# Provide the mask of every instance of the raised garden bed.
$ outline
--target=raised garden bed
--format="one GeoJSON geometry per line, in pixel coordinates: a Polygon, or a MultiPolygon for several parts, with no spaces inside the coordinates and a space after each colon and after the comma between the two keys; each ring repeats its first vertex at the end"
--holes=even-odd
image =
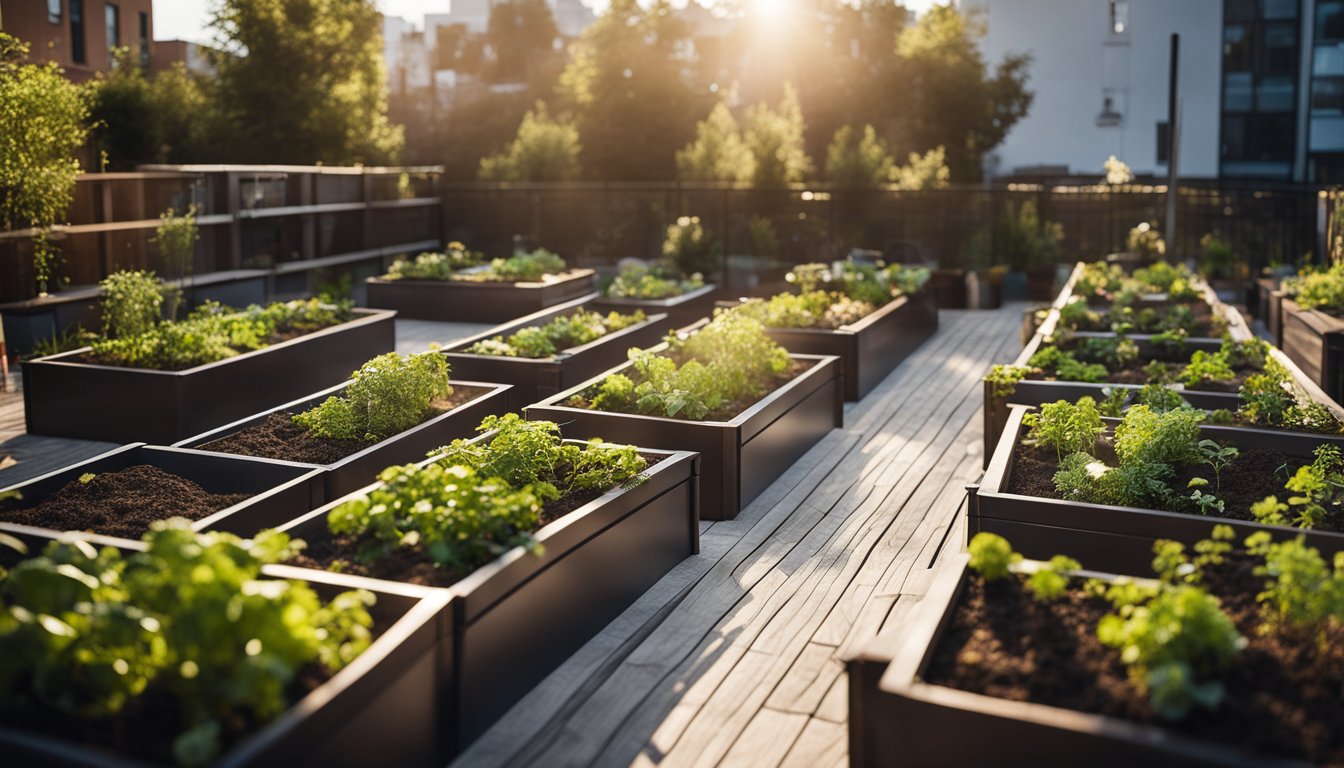
{"type": "MultiPolygon", "coordinates": [[[[1160,538],[1192,544],[1207,537],[1211,526],[1216,523],[1234,527],[1238,542],[1256,531],[1268,531],[1278,540],[1301,536],[1327,556],[1344,549],[1344,533],[1266,524],[1212,514],[1204,515],[1095,504],[1014,493],[1009,490],[1018,466],[1018,447],[1027,433],[1022,421],[1029,408],[1014,405],[981,484],[969,490],[967,539],[982,531],[1002,535],[1027,557],[1044,559],[1063,552],[1096,569],[1118,572],[1146,572],[1152,557],[1152,544],[1160,538]]],[[[1274,430],[1202,426],[1200,436],[1236,446],[1244,453],[1254,450],[1275,452],[1303,464],[1310,464],[1315,447],[1328,442],[1344,448],[1344,437],[1306,434],[1274,430]]],[[[1284,499],[1283,477],[1264,487],[1255,500],[1274,494],[1284,499]]]]}
{"type": "Polygon", "coordinates": [[[844,378],[845,400],[859,401],[938,329],[937,303],[930,288],[911,295],[900,296],[861,319],[834,329],[802,328],[767,328],[767,335],[789,351],[802,354],[836,356],[841,358],[844,378]]]}
{"type": "MultiPolygon", "coordinates": [[[[1247,751],[1246,744],[1302,739],[1282,730],[1299,711],[1275,712],[1274,723],[1264,713],[1280,699],[1279,681],[1265,672],[1274,665],[1259,660],[1260,675],[1249,669],[1232,682],[1219,711],[1196,709],[1186,715],[1184,726],[1164,726],[1152,715],[1135,719],[1097,712],[1102,707],[1122,708],[1113,691],[1130,688],[1118,650],[1100,649],[1091,654],[1113,653],[1118,662],[1101,676],[1074,660],[1078,657],[1058,658],[1064,639],[1053,645],[1046,638],[1071,638],[1070,626],[1052,615],[1059,603],[1076,613],[1086,612],[1082,597],[1041,605],[1016,584],[985,584],[968,568],[969,556],[957,553],[948,560],[903,628],[903,643],[876,648],[850,667],[861,675],[850,680],[850,759],[854,766],[921,765],[1017,765],[1036,764],[1106,766],[1163,765],[1179,766],[1302,765],[1294,759],[1247,751]],[[1003,642],[1003,664],[1034,665],[1042,670],[1023,701],[952,686],[948,666],[966,664],[972,657],[964,632],[981,626],[984,638],[1003,642]],[[1044,702],[1061,690],[1092,701],[1092,712],[1044,702]],[[883,655],[892,659],[881,673],[883,655]],[[1023,645],[1011,645],[1014,637],[1023,637],[1023,645]],[[963,648],[955,660],[948,657],[963,648]]],[[[1239,614],[1254,613],[1254,588],[1231,597],[1239,614]]],[[[1298,729],[1330,728],[1323,723],[1296,722],[1298,729]]],[[[1000,659],[977,661],[992,672],[1000,659]]]]}
{"type": "Polygon", "coordinates": [[[567,401],[612,374],[630,371],[630,361],[527,408],[527,418],[556,421],[568,436],[601,435],[606,439],[668,450],[692,450],[701,454],[701,517],[713,520],[731,519],[832,429],[843,426],[843,374],[839,358],[833,356],[790,354],[791,360],[809,367],[729,421],[698,421],[593,410],[565,405],[567,401]]]}
{"type": "Polygon", "coordinates": [[[1282,318],[1282,347],[1285,354],[1315,383],[1332,399],[1339,400],[1344,394],[1344,319],[1316,310],[1304,310],[1293,300],[1285,298],[1281,302],[1282,318]]]}
{"type": "Polygon", "coordinates": [[[370,278],[366,282],[369,307],[396,310],[401,317],[426,320],[466,322],[505,322],[594,293],[596,276],[595,270],[583,268],[545,276],[538,281],[516,282],[421,280],[370,278]]]}
{"type": "Polygon", "coordinates": [[[222,530],[245,537],[325,502],[321,472],[315,468],[290,462],[271,461],[174,448],[155,447],[137,443],[125,446],[3,490],[21,493],[20,499],[0,500],[0,521],[21,522],[36,526],[35,511],[21,512],[42,505],[68,486],[74,486],[41,512],[42,528],[84,530],[88,525],[58,526],[55,521],[83,517],[87,520],[106,519],[107,524],[93,527],[94,533],[119,534],[124,538],[138,538],[154,520],[186,515],[188,503],[195,509],[194,530],[222,530]],[[80,494],[82,476],[91,475],[88,498],[98,502],[96,510],[80,494]],[[113,516],[123,509],[126,516],[116,521],[113,516]],[[182,481],[200,486],[198,491],[182,481]]]}
{"type": "MultiPolygon", "coordinates": [[[[447,629],[441,655],[450,670],[450,683],[441,689],[451,720],[444,733],[457,749],[467,746],[530,689],[678,563],[699,551],[699,460],[692,452],[641,451],[656,462],[645,471],[646,480],[630,487],[612,489],[537,530],[534,537],[541,547],[536,555],[519,546],[514,548],[442,591],[454,598],[443,616],[447,629]]],[[[312,543],[331,539],[326,515],[342,502],[337,500],[282,527],[284,531],[312,543]]]]}
{"type": "Polygon", "coordinates": [[[28,433],[116,442],[171,443],[247,416],[338,382],[368,359],[395,347],[394,312],[356,309],[350,321],[223,360],[178,371],[167,371],[97,365],[83,362],[90,347],[28,361],[22,367],[25,415],[28,433]]]}
{"type": "Polygon", "coordinates": [[[1282,324],[1284,293],[1281,286],[1281,280],[1277,278],[1259,278],[1256,282],[1257,299],[1256,316],[1264,325],[1271,338],[1272,343],[1279,347],[1283,347],[1283,337],[1282,324]]]}
{"type": "MultiPolygon", "coordinates": [[[[368,609],[376,624],[374,641],[354,661],[311,689],[276,719],[254,731],[211,763],[220,766],[268,766],[292,764],[442,766],[450,756],[445,739],[446,705],[441,695],[449,671],[444,661],[453,640],[443,620],[451,597],[440,591],[349,576],[269,564],[262,571],[266,577],[306,581],[323,601],[353,589],[368,589],[376,600],[368,609]]],[[[140,761],[52,735],[0,724],[0,748],[13,765],[94,766],[143,765],[140,761]]],[[[0,523],[0,532],[20,539],[35,553],[56,534],[0,523]]],[[[85,534],[84,539],[97,546],[113,546],[125,552],[143,549],[142,543],[85,534]]],[[[12,565],[15,556],[7,551],[0,558],[12,565]]]]}
{"type": "MultiPolygon", "coordinates": [[[[489,415],[502,415],[507,409],[508,385],[453,380],[454,398],[463,399],[458,405],[392,437],[370,445],[354,444],[356,450],[332,461],[324,462],[287,460],[279,456],[258,457],[253,461],[290,466],[303,466],[320,473],[318,480],[322,487],[322,498],[302,509],[292,508],[291,512],[309,510],[326,500],[342,496],[365,486],[385,467],[420,460],[429,452],[445,445],[455,439],[471,435],[483,418],[489,415]]],[[[347,382],[342,384],[181,441],[175,446],[203,451],[216,451],[209,444],[267,424],[274,419],[289,420],[287,415],[306,411],[345,391],[351,384],[347,382]]],[[[282,522],[292,515],[276,517],[271,524],[282,522]]],[[[329,441],[335,445],[347,441],[329,441]]],[[[234,455],[226,452],[217,455],[234,455]]]]}
{"type": "Polygon", "coordinates": [[[660,330],[664,333],[682,328],[711,315],[720,291],[717,285],[711,283],[681,295],[662,299],[643,299],[601,296],[593,301],[590,306],[593,310],[628,312],[641,310],[651,317],[658,314],[667,315],[660,325],[660,330]]]}
{"type": "MultiPolygon", "coordinates": [[[[499,336],[506,337],[524,328],[537,327],[580,309],[591,309],[591,296],[538,312],[451,344],[442,350],[456,375],[475,380],[511,385],[508,395],[508,410],[517,410],[593,376],[624,361],[630,347],[644,348],[657,343],[668,329],[665,315],[648,315],[644,321],[610,333],[585,344],[562,350],[547,358],[532,358],[476,354],[466,351],[475,344],[499,336]]],[[[614,310],[629,313],[635,309],[614,310]]]]}

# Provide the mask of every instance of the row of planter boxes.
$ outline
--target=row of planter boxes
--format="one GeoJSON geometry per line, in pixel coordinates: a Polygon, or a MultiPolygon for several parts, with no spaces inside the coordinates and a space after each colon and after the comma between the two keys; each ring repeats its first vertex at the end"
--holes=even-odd
{"type": "Polygon", "coordinates": [[[1316,310],[1304,310],[1282,290],[1282,281],[1277,278],[1261,278],[1256,282],[1257,296],[1256,315],[1263,323],[1274,344],[1302,370],[1304,374],[1330,398],[1337,401],[1344,400],[1344,319],[1316,310]]]}

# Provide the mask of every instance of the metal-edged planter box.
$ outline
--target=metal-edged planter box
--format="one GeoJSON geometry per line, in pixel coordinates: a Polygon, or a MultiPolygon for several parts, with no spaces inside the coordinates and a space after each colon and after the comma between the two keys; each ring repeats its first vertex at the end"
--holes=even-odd
{"type": "Polygon", "coordinates": [[[806,328],[767,328],[767,335],[789,351],[803,354],[836,356],[841,358],[844,378],[845,400],[858,402],[928,338],[936,332],[938,323],[937,304],[932,291],[927,289],[910,296],[901,296],[861,319],[833,330],[806,328]]]}
{"type": "Polygon", "coordinates": [[[126,443],[136,441],[169,444],[342,381],[368,359],[395,349],[394,312],[356,309],[350,321],[243,354],[180,371],[169,371],[100,365],[82,362],[89,347],[33,360],[22,365],[25,416],[28,433],[126,443]]]}
{"type": "Polygon", "coordinates": [[[546,276],[535,282],[516,282],[441,280],[416,280],[368,278],[366,282],[368,303],[370,307],[395,310],[404,318],[440,321],[467,322],[505,322],[592,293],[596,284],[595,270],[583,268],[546,276]]]}
{"type": "MultiPolygon", "coordinates": [[[[270,723],[256,730],[210,764],[219,768],[258,768],[281,765],[391,765],[430,768],[443,765],[451,757],[445,737],[447,702],[443,695],[453,639],[445,619],[450,596],[437,590],[281,565],[266,565],[262,573],[269,578],[305,581],[324,601],[356,588],[371,591],[376,601],[368,609],[378,627],[385,627],[362,654],[298,701],[270,723]]],[[[150,764],[48,735],[25,732],[0,723],[0,749],[13,765],[68,766],[72,768],[131,768],[150,764]]],[[[0,523],[0,531],[24,542],[35,553],[56,535],[39,529],[0,523]]],[[[98,546],[113,546],[128,552],[144,549],[141,542],[85,534],[81,537],[98,546]]]]}
{"type": "MultiPolygon", "coordinates": [[[[451,683],[443,690],[449,713],[448,738],[456,750],[466,747],[542,679],[631,604],[676,565],[699,551],[699,458],[689,452],[640,451],[663,456],[663,460],[648,469],[645,482],[626,488],[616,488],[536,531],[540,555],[518,546],[451,586],[436,590],[454,596],[446,613],[451,641],[446,648],[451,683]]],[[[329,536],[326,515],[344,500],[337,500],[280,528],[311,543],[329,536]]]]}
{"type": "Polygon", "coordinates": [[[834,356],[790,354],[791,359],[812,364],[809,368],[728,421],[695,421],[576,408],[563,404],[571,397],[596,384],[610,374],[626,372],[632,365],[628,362],[525,409],[528,419],[555,421],[568,436],[596,435],[610,441],[673,450],[691,450],[701,454],[701,517],[712,520],[730,520],[832,429],[843,427],[843,385],[840,359],[834,356]]]}
{"type": "Polygon", "coordinates": [[[642,310],[648,315],[663,314],[667,316],[660,326],[663,333],[680,329],[692,324],[702,318],[711,317],[720,292],[717,285],[711,283],[681,295],[662,299],[647,299],[612,297],[601,296],[592,303],[592,308],[607,311],[631,312],[637,310],[642,310]]]}
{"type": "Polygon", "coordinates": [[[509,410],[519,410],[541,398],[568,388],[624,361],[630,348],[652,346],[661,340],[667,327],[665,314],[646,316],[645,321],[606,335],[585,344],[559,351],[551,357],[538,359],[493,355],[472,354],[466,351],[475,343],[499,336],[507,336],[524,328],[540,326],[579,309],[588,309],[594,294],[525,317],[453,343],[440,351],[448,358],[454,375],[470,379],[512,385],[508,400],[509,410]]]}
{"type": "Polygon", "coordinates": [[[1282,302],[1282,348],[1285,354],[1297,364],[1305,374],[1332,398],[1338,400],[1344,393],[1344,320],[1316,310],[1304,310],[1295,301],[1284,298],[1282,302]]]}
{"type": "Polygon", "coordinates": [[[968,577],[968,555],[960,553],[951,556],[905,624],[900,640],[886,639],[869,647],[861,658],[850,662],[849,763],[856,768],[939,765],[1032,765],[1130,768],[1134,766],[1204,766],[1295,765],[1299,763],[1249,753],[1229,745],[1191,737],[1152,725],[1038,703],[1014,701],[924,682],[938,644],[951,623],[968,577]]]}
{"type": "MultiPolygon", "coordinates": [[[[1015,406],[980,485],[971,487],[967,508],[967,540],[983,530],[1003,536],[1027,558],[1045,560],[1063,552],[1094,569],[1115,572],[1147,573],[1151,565],[1153,543],[1159,539],[1172,539],[1191,545],[1208,537],[1215,524],[1231,525],[1239,542],[1256,531],[1266,531],[1282,541],[1304,535],[1307,545],[1315,547],[1327,558],[1344,549],[1344,533],[1270,525],[1212,515],[1185,514],[1146,509],[1095,504],[1014,494],[1007,491],[1014,468],[1013,450],[1027,434],[1021,419],[1030,409],[1025,406],[1015,406]]],[[[1200,435],[1245,449],[1254,448],[1274,450],[1310,461],[1316,446],[1330,441],[1344,449],[1344,437],[1316,435],[1264,429],[1203,426],[1200,435]]],[[[1265,496],[1284,493],[1281,487],[1265,489],[1265,496]]]]}
{"type": "Polygon", "coordinates": [[[0,501],[0,521],[5,516],[3,511],[27,508],[41,503],[68,484],[77,480],[85,473],[99,474],[119,471],[137,465],[149,465],[191,481],[211,493],[249,493],[250,498],[194,522],[194,530],[220,530],[246,537],[326,502],[321,471],[310,465],[213,453],[174,447],[162,447],[133,443],[109,451],[76,464],[3,489],[18,492],[21,498],[0,501]]]}
{"type": "MultiPolygon", "coordinates": [[[[307,512],[328,499],[333,499],[363,487],[374,480],[380,471],[390,466],[421,461],[430,452],[460,438],[473,437],[482,419],[489,415],[502,415],[508,411],[508,385],[452,380],[454,389],[466,388],[476,393],[473,399],[418,425],[330,464],[315,464],[283,461],[262,457],[246,457],[256,461],[306,467],[318,472],[324,495],[317,503],[298,511],[307,512]]],[[[175,446],[227,456],[235,456],[201,446],[264,422],[272,413],[299,413],[313,408],[332,396],[339,396],[352,382],[347,382],[179,442],[175,446]]],[[[271,521],[275,524],[295,516],[290,515],[271,521]]]]}

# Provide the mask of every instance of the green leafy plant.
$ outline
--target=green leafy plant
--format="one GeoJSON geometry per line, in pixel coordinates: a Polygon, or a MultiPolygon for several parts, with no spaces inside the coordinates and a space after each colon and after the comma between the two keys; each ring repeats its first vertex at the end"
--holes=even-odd
{"type": "Polygon", "coordinates": [[[159,521],[145,537],[146,551],[123,555],[111,548],[98,550],[79,538],[50,543],[41,555],[23,560],[0,578],[0,588],[7,610],[0,614],[0,707],[10,711],[39,705],[93,721],[110,720],[137,702],[156,701],[180,714],[181,732],[171,734],[173,759],[188,766],[208,763],[247,724],[271,721],[290,705],[290,685],[304,669],[316,663],[334,672],[357,657],[370,644],[372,620],[366,609],[374,598],[366,592],[346,592],[325,603],[303,582],[264,579],[261,566],[289,558],[300,546],[282,533],[267,530],[247,541],[226,533],[193,533],[185,520],[159,521]]]}
{"type": "Polygon", "coordinates": [[[1204,413],[1190,409],[1178,409],[1159,414],[1145,405],[1135,405],[1129,409],[1115,431],[1114,448],[1121,464],[1162,464],[1171,465],[1195,463],[1202,460],[1199,445],[1199,427],[1204,413]]]}
{"type": "Polygon", "coordinates": [[[698,216],[681,216],[672,224],[667,227],[661,250],[663,258],[675,267],[682,274],[716,274],[722,266],[722,244],[706,231],[698,216]]]}
{"type": "Polygon", "coordinates": [[[1201,350],[1194,352],[1181,375],[1182,382],[1189,388],[1206,388],[1212,384],[1236,380],[1236,374],[1230,366],[1226,357],[1218,353],[1211,353],[1201,350]]]}
{"type": "Polygon", "coordinates": [[[1265,588],[1257,597],[1262,607],[1263,631],[1274,633],[1292,633],[1314,638],[1323,648],[1327,643],[1326,628],[1340,625],[1344,620],[1344,559],[1337,554],[1332,567],[1326,563],[1317,549],[1306,545],[1301,537],[1288,541],[1272,542],[1267,532],[1258,532],[1254,541],[1248,540],[1248,546],[1264,557],[1264,564],[1256,569],[1257,574],[1266,577],[1265,588]]]}
{"type": "Polygon", "coordinates": [[[478,252],[470,251],[461,242],[450,242],[443,253],[421,253],[412,260],[398,259],[390,267],[384,279],[427,280],[449,280],[458,271],[484,263],[484,256],[478,252]]]}
{"type": "Polygon", "coordinates": [[[1041,405],[1039,410],[1025,415],[1022,423],[1029,428],[1027,439],[1029,443],[1054,448],[1058,460],[1066,454],[1091,451],[1096,440],[1105,430],[1101,415],[1092,397],[1084,397],[1073,403],[1063,400],[1041,405]]]}
{"type": "Polygon", "coordinates": [[[450,279],[458,280],[515,282],[536,281],[548,274],[557,274],[565,271],[567,266],[564,260],[556,254],[544,249],[539,249],[526,253],[517,253],[505,259],[494,259],[487,270],[477,273],[455,273],[450,279]]]}
{"type": "Polygon", "coordinates": [[[1062,555],[1055,555],[1048,561],[1039,565],[1035,571],[1028,577],[1026,583],[1028,588],[1039,602],[1048,602],[1059,599],[1066,593],[1071,572],[1081,569],[1080,563],[1075,559],[1062,555]]]}
{"type": "Polygon", "coordinates": [[[661,299],[684,295],[701,288],[705,285],[703,277],[699,272],[684,278],[677,278],[667,275],[659,267],[650,267],[633,264],[624,267],[607,288],[605,293],[608,297],[640,299],[661,299]]]}
{"type": "Polygon", "coordinates": [[[543,325],[521,329],[508,337],[497,336],[474,344],[465,351],[471,354],[513,356],[535,359],[550,357],[560,350],[580,346],[612,333],[645,321],[645,314],[641,311],[625,314],[613,311],[605,315],[580,309],[556,318],[543,325]]]}
{"type": "MultiPolygon", "coordinates": [[[[158,245],[160,253],[167,264],[171,265],[177,279],[184,280],[194,273],[195,249],[199,236],[196,218],[197,209],[194,204],[189,206],[183,214],[179,215],[171,207],[162,214],[153,241],[158,245]]],[[[171,320],[178,316],[181,295],[181,291],[172,291],[169,297],[170,305],[165,313],[171,320]]]]}
{"type": "Polygon", "coordinates": [[[968,544],[969,560],[969,567],[976,572],[986,581],[991,582],[1007,576],[1014,565],[1021,561],[1021,555],[1013,551],[1011,546],[1004,538],[984,531],[975,535],[968,544]]]}
{"type": "Polygon", "coordinates": [[[132,337],[152,332],[162,320],[162,307],[166,289],[152,271],[119,271],[111,274],[100,283],[103,290],[103,298],[101,306],[102,332],[104,338],[109,339],[132,337]]]}
{"type": "Polygon", "coordinates": [[[1285,281],[1285,287],[1302,309],[1326,311],[1337,314],[1344,310],[1344,262],[1337,261],[1324,271],[1303,271],[1292,281],[1285,281]]]}
{"type": "Polygon", "coordinates": [[[1198,444],[1198,450],[1205,464],[1209,465],[1215,473],[1215,490],[1221,490],[1221,471],[1229,464],[1238,457],[1239,451],[1237,447],[1230,445],[1224,446],[1211,439],[1201,439],[1198,444]]]}
{"type": "Polygon", "coordinates": [[[1252,516],[1257,522],[1270,525],[1289,525],[1289,520],[1285,514],[1289,511],[1289,506],[1279,501],[1277,496],[1271,495],[1253,504],[1250,509],[1252,516]]]}
{"type": "Polygon", "coordinates": [[[991,391],[994,397],[1002,399],[1012,396],[1015,392],[1017,383],[1025,378],[1037,369],[1027,366],[1003,365],[997,363],[983,379],[991,385],[991,391]]]}
{"type": "Polygon", "coordinates": [[[921,266],[911,266],[904,264],[894,264],[884,268],[887,283],[901,294],[910,295],[917,293],[925,287],[931,276],[931,272],[929,268],[921,266]]]}
{"type": "Polygon", "coordinates": [[[1332,444],[1322,444],[1316,447],[1312,464],[1301,467],[1285,484],[1286,489],[1299,495],[1288,497],[1288,503],[1297,513],[1295,524],[1302,528],[1312,528],[1324,521],[1326,516],[1344,503],[1344,457],[1338,447],[1332,444]]]}
{"type": "Polygon", "coordinates": [[[402,356],[394,352],[381,355],[367,362],[351,375],[352,382],[341,395],[328,397],[322,404],[293,417],[294,422],[319,437],[333,439],[379,441],[389,438],[423,422],[429,413],[433,401],[450,397],[452,390],[449,381],[450,367],[445,357],[432,348],[429,352],[402,356]]]}
{"type": "Polygon", "coordinates": [[[1149,383],[1143,386],[1137,393],[1136,402],[1146,406],[1156,413],[1161,413],[1182,408],[1190,408],[1189,404],[1179,392],[1161,385],[1149,383]]]}
{"type": "Polygon", "coordinates": [[[1082,363],[1072,353],[1055,346],[1045,346],[1035,353],[1028,362],[1029,367],[1053,373],[1054,377],[1062,381],[1099,382],[1105,381],[1110,375],[1104,365],[1096,363],[1082,363]]]}

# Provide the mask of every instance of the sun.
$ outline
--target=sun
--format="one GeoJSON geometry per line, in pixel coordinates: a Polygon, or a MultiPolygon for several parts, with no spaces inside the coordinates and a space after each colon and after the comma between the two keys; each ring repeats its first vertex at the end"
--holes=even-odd
{"type": "Polygon", "coordinates": [[[797,0],[748,0],[747,7],[749,17],[756,26],[765,28],[778,27],[792,19],[797,10],[797,0]]]}

